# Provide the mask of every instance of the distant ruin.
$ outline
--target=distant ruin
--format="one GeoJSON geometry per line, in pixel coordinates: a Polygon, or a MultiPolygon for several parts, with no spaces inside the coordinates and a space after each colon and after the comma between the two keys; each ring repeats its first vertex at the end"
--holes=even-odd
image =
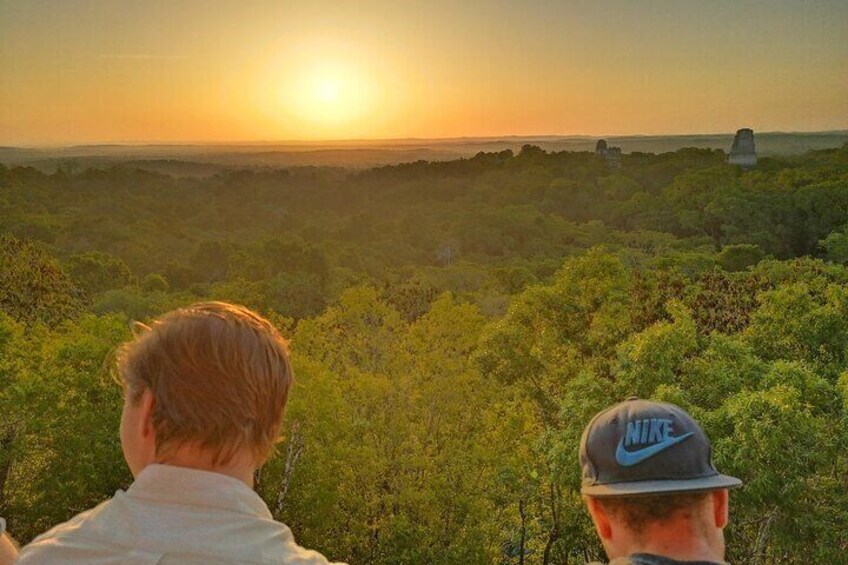
{"type": "Polygon", "coordinates": [[[737,131],[727,161],[730,164],[740,165],[744,168],[752,168],[756,166],[757,162],[757,157],[755,147],[753,129],[744,128],[737,131]]]}
{"type": "Polygon", "coordinates": [[[596,155],[600,156],[605,158],[606,162],[609,167],[617,168],[621,168],[621,149],[618,147],[608,147],[607,143],[604,139],[600,139],[597,143],[595,151],[596,155]]]}

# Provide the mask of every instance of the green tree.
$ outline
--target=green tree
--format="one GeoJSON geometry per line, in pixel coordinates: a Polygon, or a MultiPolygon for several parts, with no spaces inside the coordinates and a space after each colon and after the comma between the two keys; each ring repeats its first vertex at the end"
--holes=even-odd
{"type": "Polygon", "coordinates": [[[106,253],[100,252],[90,252],[71,256],[66,263],[67,270],[74,284],[89,296],[95,296],[107,290],[121,288],[133,283],[134,278],[127,265],[121,260],[106,253]]]}
{"type": "Polygon", "coordinates": [[[837,263],[843,264],[848,263],[848,227],[843,227],[842,229],[829,233],[825,239],[819,241],[819,246],[824,250],[827,260],[837,263]]]}
{"type": "Polygon", "coordinates": [[[665,198],[677,212],[678,220],[683,228],[703,233],[712,239],[716,252],[721,250],[729,226],[728,217],[728,205],[739,189],[736,174],[731,167],[722,166],[709,169],[689,171],[675,178],[674,182],[665,190],[665,198]]]}
{"type": "Polygon", "coordinates": [[[4,420],[11,425],[14,435],[5,454],[9,463],[4,495],[5,516],[16,537],[25,541],[81,511],[97,504],[121,488],[127,487],[131,479],[121,453],[118,430],[122,405],[121,392],[105,362],[118,343],[129,337],[129,327],[124,317],[99,318],[87,314],[78,320],[62,324],[54,332],[42,328],[30,333],[25,339],[32,353],[24,357],[25,369],[19,373],[4,397],[4,420]]]}
{"type": "Polygon", "coordinates": [[[742,271],[756,264],[763,259],[764,255],[761,249],[757,245],[745,244],[726,245],[719,254],[719,263],[724,270],[733,272],[742,271]]]}
{"type": "Polygon", "coordinates": [[[15,319],[28,323],[41,322],[52,324],[77,315],[81,309],[77,290],[68,276],[62,269],[58,261],[33,242],[17,239],[13,236],[2,234],[0,238],[0,308],[15,319]]]}

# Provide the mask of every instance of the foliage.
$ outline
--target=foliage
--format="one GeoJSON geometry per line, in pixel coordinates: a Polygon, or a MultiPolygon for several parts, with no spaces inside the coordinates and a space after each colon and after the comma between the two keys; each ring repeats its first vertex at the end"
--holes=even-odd
{"type": "Polygon", "coordinates": [[[119,288],[133,283],[133,276],[127,265],[121,260],[106,253],[98,252],[89,252],[71,256],[67,262],[67,270],[75,285],[90,296],[94,296],[107,290],[119,288]]]}
{"type": "Polygon", "coordinates": [[[733,272],[742,271],[756,264],[765,257],[759,246],[750,244],[736,244],[725,246],[719,254],[718,259],[719,263],[724,270],[733,272]]]}
{"type": "Polygon", "coordinates": [[[13,236],[2,234],[0,238],[0,308],[14,318],[27,323],[43,322],[50,324],[66,319],[78,313],[81,307],[75,287],[58,262],[39,246],[32,242],[18,239],[13,236]]]}
{"type": "Polygon", "coordinates": [[[848,233],[845,226],[841,229],[830,233],[827,237],[820,241],[820,247],[825,251],[825,255],[829,261],[843,264],[848,263],[848,233]]]}
{"type": "MultiPolygon", "coordinates": [[[[619,328],[628,334],[617,347],[616,361],[604,386],[602,375],[566,376],[560,363],[543,363],[542,359],[564,359],[579,339],[560,334],[543,349],[538,339],[552,330],[547,321],[563,313],[563,303],[534,301],[531,310],[519,317],[513,308],[505,319],[490,326],[481,343],[481,370],[497,379],[520,384],[519,392],[536,405],[538,421],[550,442],[548,454],[564,458],[564,475],[557,484],[566,500],[576,495],[579,484],[574,450],[583,426],[597,407],[631,394],[677,402],[700,418],[713,442],[718,467],[743,479],[747,485],[732,498],[732,521],[728,535],[731,562],[797,562],[838,560],[848,541],[842,531],[822,527],[820,505],[841,516],[848,512],[842,488],[828,493],[826,487],[846,463],[844,384],[845,357],[843,288],[819,279],[800,284],[790,279],[804,275],[805,264],[798,263],[784,282],[759,294],[759,303],[750,314],[750,325],[723,333],[696,323],[686,305],[671,300],[666,306],[671,319],[662,319],[641,330],[628,327],[626,318],[619,319],[619,328]],[[547,418],[546,411],[559,399],[570,417],[581,413],[581,418],[547,418]],[[541,359],[515,364],[516,357],[532,351],[541,353],[541,359]],[[536,382],[556,381],[541,397],[536,391],[536,382]]],[[[558,536],[578,540],[586,525],[571,515],[551,531],[558,536]]],[[[609,352],[596,347],[583,355],[580,367],[603,367],[609,352]]],[[[607,290],[603,300],[593,303],[589,315],[601,316],[610,303],[621,309],[619,294],[607,290]]],[[[549,287],[524,291],[515,304],[522,304],[558,287],[558,280],[549,287]]],[[[584,310],[568,310],[569,320],[585,318],[584,310]]],[[[623,290],[634,283],[623,276],[616,283],[623,290]]],[[[583,278],[592,288],[605,288],[590,276],[583,278]]],[[[571,260],[562,272],[577,267],[583,259],[571,260]]],[[[596,265],[612,260],[611,256],[595,256],[596,265]]]]}
{"type": "Polygon", "coordinates": [[[14,534],[25,540],[105,499],[118,488],[128,486],[130,478],[122,459],[117,431],[122,403],[120,390],[104,363],[117,344],[129,337],[128,325],[124,317],[98,317],[87,315],[72,323],[65,323],[54,331],[41,327],[25,334],[11,330],[17,342],[17,369],[6,382],[2,399],[2,420],[4,455],[2,509],[14,534]]]}
{"type": "Polygon", "coordinates": [[[848,549],[848,293],[848,147],[771,160],[748,173],[724,164],[724,153],[690,148],[673,153],[625,155],[615,172],[592,153],[547,152],[527,145],[518,154],[508,151],[443,162],[419,162],[359,171],[333,169],[227,170],[209,178],[178,178],[121,166],[48,175],[28,167],[0,167],[0,512],[22,541],[106,498],[130,482],[117,437],[121,393],[109,377],[110,351],[128,336],[128,320],[144,320],[182,304],[211,299],[235,301],[262,311],[292,339],[296,381],[277,454],[258,474],[257,491],[302,543],[351,563],[499,563],[503,565],[572,563],[604,557],[581,500],[577,451],[583,427],[597,411],[630,394],[676,402],[694,413],[713,440],[716,465],[747,483],[732,495],[727,557],[734,563],[840,562],[848,549]]]}

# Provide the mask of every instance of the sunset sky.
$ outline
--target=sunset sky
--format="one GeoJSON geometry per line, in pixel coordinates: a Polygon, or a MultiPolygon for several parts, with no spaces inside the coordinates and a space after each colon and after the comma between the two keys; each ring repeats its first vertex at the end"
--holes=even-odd
{"type": "Polygon", "coordinates": [[[575,135],[713,133],[751,127],[758,131],[806,131],[848,129],[848,1],[688,0],[415,1],[238,1],[0,0],[0,145],[130,142],[203,142],[521,135],[575,135]]]}

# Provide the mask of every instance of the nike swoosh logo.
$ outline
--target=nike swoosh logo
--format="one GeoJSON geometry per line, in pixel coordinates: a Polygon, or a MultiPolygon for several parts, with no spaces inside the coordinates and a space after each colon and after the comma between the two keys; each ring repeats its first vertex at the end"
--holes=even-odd
{"type": "Polygon", "coordinates": [[[652,445],[636,451],[627,451],[624,447],[624,438],[620,439],[616,452],[615,457],[618,464],[625,467],[633,466],[649,458],[666,449],[683,441],[694,434],[690,432],[677,437],[670,438],[660,443],[652,445]]]}

